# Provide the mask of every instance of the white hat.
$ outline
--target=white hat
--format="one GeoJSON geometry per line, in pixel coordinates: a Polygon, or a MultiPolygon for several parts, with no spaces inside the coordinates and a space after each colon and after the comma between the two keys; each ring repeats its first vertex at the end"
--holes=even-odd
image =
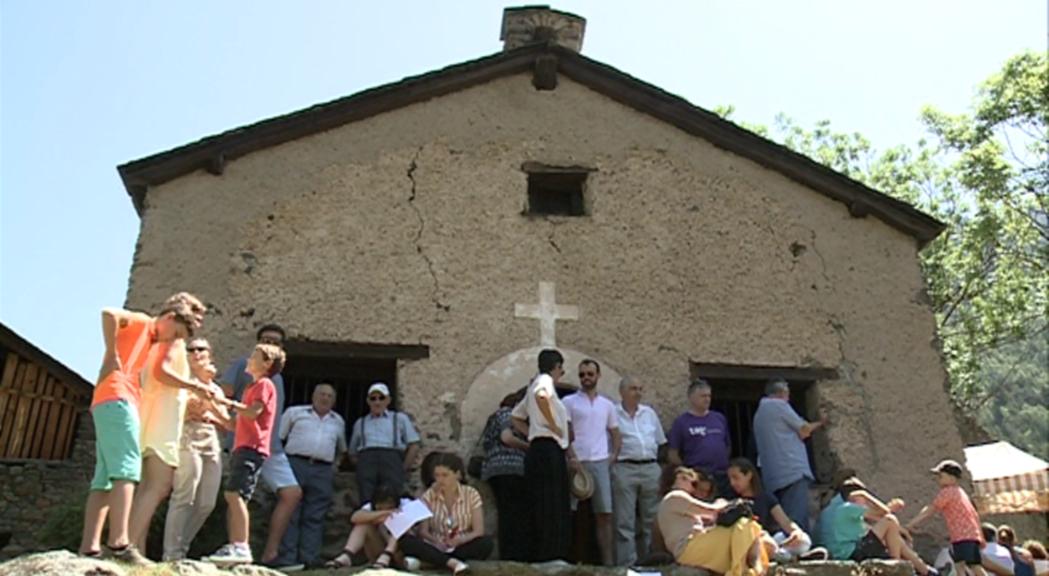
{"type": "Polygon", "coordinates": [[[371,385],[368,390],[368,395],[370,395],[374,392],[378,392],[386,397],[390,397],[390,393],[389,389],[386,384],[380,382],[376,382],[371,385]]]}
{"type": "Polygon", "coordinates": [[[588,499],[593,495],[594,489],[594,479],[586,468],[581,467],[576,471],[572,472],[570,483],[570,490],[573,496],[578,500],[584,500],[588,499]]]}

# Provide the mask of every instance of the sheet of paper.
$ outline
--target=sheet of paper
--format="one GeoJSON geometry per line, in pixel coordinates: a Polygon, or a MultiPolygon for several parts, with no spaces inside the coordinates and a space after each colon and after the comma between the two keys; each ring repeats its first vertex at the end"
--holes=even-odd
{"type": "Polygon", "coordinates": [[[432,517],[432,513],[422,500],[412,500],[407,503],[402,505],[399,511],[388,517],[384,522],[384,524],[394,538],[399,538],[413,526],[420,521],[432,517]]]}

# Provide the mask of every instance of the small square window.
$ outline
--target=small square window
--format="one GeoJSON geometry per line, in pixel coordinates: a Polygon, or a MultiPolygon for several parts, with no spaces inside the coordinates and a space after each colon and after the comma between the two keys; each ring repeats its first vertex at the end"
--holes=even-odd
{"type": "Polygon", "coordinates": [[[584,186],[588,175],[587,171],[553,171],[549,172],[529,172],[528,177],[528,214],[545,215],[580,216],[585,215],[584,186]]]}

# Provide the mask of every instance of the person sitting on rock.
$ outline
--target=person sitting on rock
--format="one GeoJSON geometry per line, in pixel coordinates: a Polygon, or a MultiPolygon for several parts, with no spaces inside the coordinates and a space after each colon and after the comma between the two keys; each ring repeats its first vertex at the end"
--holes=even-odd
{"type": "Polygon", "coordinates": [[[722,500],[711,503],[702,502],[690,494],[697,482],[697,474],[689,468],[681,467],[676,469],[673,489],[662,499],[657,516],[660,530],[677,563],[707,570],[728,576],[759,576],[765,573],[768,567],[768,556],[761,537],[763,531],[758,523],[751,518],[741,516],[729,526],[715,525],[715,517],[729,505],[722,500]]]}
{"type": "Polygon", "coordinates": [[[350,520],[353,526],[343,549],[336,557],[326,563],[326,568],[335,569],[366,564],[371,554],[366,554],[365,550],[379,549],[381,545],[381,550],[372,562],[373,568],[386,568],[390,566],[397,552],[397,539],[384,527],[384,522],[402,507],[409,503],[410,499],[401,497],[400,489],[393,484],[384,482],[379,484],[373,489],[371,501],[366,503],[352,514],[350,520]]]}
{"type": "Polygon", "coordinates": [[[894,513],[904,508],[904,502],[896,498],[885,504],[872,494],[858,478],[853,477],[844,480],[839,487],[838,492],[820,514],[818,540],[830,553],[832,558],[840,560],[852,560],[858,562],[869,559],[905,559],[911,563],[919,576],[937,575],[936,570],[928,566],[913,550],[908,544],[909,534],[900,524],[894,513]],[[872,525],[868,530],[867,522],[872,525]]]}
{"type": "Polygon", "coordinates": [[[756,468],[751,461],[745,458],[736,458],[729,462],[728,477],[734,491],[742,498],[754,501],[754,512],[766,533],[768,553],[778,562],[790,561],[797,558],[808,559],[827,559],[827,551],[822,548],[812,549],[811,537],[788,516],[774,495],[763,488],[761,479],[756,468]]]}
{"type": "MultiPolygon", "coordinates": [[[[651,530],[652,534],[649,555],[640,561],[638,565],[647,566],[665,565],[673,563],[674,559],[660,530],[658,518],[653,523],[651,530]]],[[[714,480],[702,470],[691,469],[695,476],[695,480],[691,482],[688,492],[691,496],[704,502],[714,502],[717,492],[714,480]]],[[[660,498],[664,497],[674,488],[677,471],[679,467],[672,465],[663,466],[659,487],[660,498]]]]}
{"type": "Polygon", "coordinates": [[[464,467],[461,457],[452,453],[438,453],[432,464],[433,483],[420,497],[432,513],[432,517],[420,523],[418,535],[406,533],[400,538],[398,545],[403,553],[434,566],[445,566],[455,574],[461,574],[469,568],[465,560],[484,560],[490,556],[494,545],[492,538],[485,534],[483,502],[477,490],[463,483],[464,467]]]}

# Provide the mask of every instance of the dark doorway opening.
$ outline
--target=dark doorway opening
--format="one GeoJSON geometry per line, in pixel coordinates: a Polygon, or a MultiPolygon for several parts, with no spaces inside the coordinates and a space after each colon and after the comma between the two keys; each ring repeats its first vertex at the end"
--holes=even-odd
{"type": "MultiPolygon", "coordinates": [[[[815,385],[819,380],[836,378],[838,373],[834,369],[812,368],[791,368],[744,366],[716,364],[693,364],[691,368],[693,378],[703,378],[710,383],[712,390],[712,409],[725,415],[728,422],[731,438],[731,457],[746,457],[757,464],[757,450],[753,435],[753,419],[767,383],[771,378],[782,377],[788,381],[791,390],[790,403],[799,415],[809,421],[817,420],[818,399],[815,385]]],[[[812,442],[806,442],[810,466],[817,478],[823,477],[822,463],[815,458],[812,442]]]]}
{"type": "Polygon", "coordinates": [[[288,341],[285,345],[288,358],[286,366],[282,373],[284,381],[286,407],[311,403],[313,390],[320,383],[333,384],[337,395],[334,410],[344,418],[347,427],[346,434],[349,441],[354,421],[367,412],[367,390],[374,382],[384,382],[389,386],[392,398],[390,408],[399,409],[398,402],[397,363],[400,358],[411,359],[428,357],[428,347],[419,346],[364,345],[303,341],[288,341]]]}

